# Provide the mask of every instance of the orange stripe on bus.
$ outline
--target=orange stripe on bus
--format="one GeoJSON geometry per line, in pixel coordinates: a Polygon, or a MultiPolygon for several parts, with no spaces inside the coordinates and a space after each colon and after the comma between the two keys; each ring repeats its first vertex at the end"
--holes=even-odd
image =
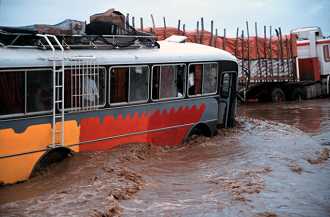
{"type": "MultiPolygon", "coordinates": [[[[6,129],[0,130],[0,156],[22,154],[28,152],[42,150],[46,149],[51,144],[52,134],[51,124],[42,124],[30,126],[22,133],[17,133],[12,129],[6,129]]],[[[45,151],[35,153],[0,159],[0,182],[9,183],[25,180],[29,177],[35,164],[45,151]]],[[[65,121],[65,146],[79,144],[80,130],[77,121],[65,121]]],[[[74,146],[71,150],[78,152],[79,150],[79,146],[74,146]]],[[[58,123],[56,127],[59,127],[60,123],[58,123]]]]}

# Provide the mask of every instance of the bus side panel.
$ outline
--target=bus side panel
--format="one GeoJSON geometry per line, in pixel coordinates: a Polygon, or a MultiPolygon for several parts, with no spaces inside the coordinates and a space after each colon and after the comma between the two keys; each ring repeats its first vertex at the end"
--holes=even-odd
{"type": "MultiPolygon", "coordinates": [[[[26,180],[30,175],[35,165],[43,154],[45,153],[49,145],[51,144],[52,134],[51,124],[47,123],[39,124],[29,126],[22,132],[17,132],[12,128],[0,129],[0,153],[2,157],[0,158],[0,183],[13,183],[19,181],[26,180]],[[11,156],[9,157],[3,157],[4,156],[11,156]]],[[[80,130],[76,121],[65,121],[65,144],[66,146],[80,143],[79,142],[79,136],[80,130]]],[[[70,148],[74,151],[79,151],[79,147],[77,146],[70,148]]],[[[56,127],[60,127],[59,123],[56,127]]]]}
{"type": "MultiPolygon", "coordinates": [[[[180,101],[174,101],[157,103],[146,105],[118,108],[90,112],[67,114],[65,124],[65,146],[76,152],[85,151],[106,150],[122,144],[133,143],[148,143],[169,146],[181,144],[193,126],[199,123],[206,123],[217,120],[217,102],[216,97],[209,97],[207,98],[197,98],[180,101]]],[[[40,118],[16,120],[2,122],[0,128],[0,183],[13,183],[28,179],[35,165],[38,161],[46,152],[51,142],[52,134],[52,130],[50,122],[50,117],[42,117],[40,118]]],[[[59,122],[56,127],[61,127],[59,122]]]]}
{"type": "Polygon", "coordinates": [[[200,121],[206,107],[204,103],[186,105],[179,105],[168,108],[164,107],[153,108],[153,109],[146,112],[140,112],[129,109],[123,110],[121,114],[118,115],[112,114],[105,116],[101,124],[99,117],[94,117],[82,119],[80,123],[81,131],[80,141],[82,142],[94,140],[101,138],[110,138],[107,140],[91,143],[81,144],[80,149],[82,151],[91,151],[109,149],[121,144],[134,143],[152,143],[150,144],[169,146],[176,145],[181,143],[189,130],[195,123],[200,121]]]}

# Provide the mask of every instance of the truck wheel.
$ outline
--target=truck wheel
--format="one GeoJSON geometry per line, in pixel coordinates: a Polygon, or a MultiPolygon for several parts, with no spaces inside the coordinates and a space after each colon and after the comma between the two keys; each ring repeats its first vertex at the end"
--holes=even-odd
{"type": "Polygon", "coordinates": [[[290,98],[292,99],[290,100],[297,101],[303,101],[301,100],[305,99],[305,95],[304,91],[300,88],[295,88],[297,89],[294,89],[292,93],[290,98]]]}
{"type": "Polygon", "coordinates": [[[274,88],[271,94],[272,99],[272,103],[273,102],[277,103],[282,102],[286,100],[285,97],[285,95],[282,89],[280,88],[274,88]]]}

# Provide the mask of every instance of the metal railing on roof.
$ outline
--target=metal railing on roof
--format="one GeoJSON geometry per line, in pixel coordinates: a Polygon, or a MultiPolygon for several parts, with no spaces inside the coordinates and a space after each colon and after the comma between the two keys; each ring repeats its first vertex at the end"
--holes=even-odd
{"type": "MultiPolygon", "coordinates": [[[[66,49],[108,49],[131,48],[138,48],[142,47],[147,48],[159,48],[159,45],[156,40],[156,36],[150,35],[56,35],[62,46],[66,49]]],[[[11,48],[30,48],[51,49],[46,41],[42,38],[33,33],[13,33],[4,31],[0,29],[0,45],[4,47],[11,48]]]]}

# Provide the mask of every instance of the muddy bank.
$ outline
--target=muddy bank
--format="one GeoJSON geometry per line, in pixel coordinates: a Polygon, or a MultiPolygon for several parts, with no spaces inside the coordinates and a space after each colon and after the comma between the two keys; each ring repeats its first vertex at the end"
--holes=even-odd
{"type": "Polygon", "coordinates": [[[237,127],[229,130],[219,130],[218,135],[212,138],[196,137],[186,144],[172,148],[161,148],[143,144],[126,145],[108,152],[79,154],[57,165],[46,173],[21,184],[0,188],[0,216],[138,216],[232,216],[257,217],[300,216],[312,217],[329,216],[330,210],[330,173],[329,146],[325,145],[330,141],[328,134],[330,127],[330,114],[328,102],[313,101],[307,104],[264,105],[260,107],[248,106],[241,109],[237,127]],[[311,121],[306,121],[306,111],[315,108],[320,112],[319,122],[313,130],[311,126],[304,126],[311,121]],[[279,109],[295,114],[294,121],[286,119],[286,113],[280,121],[279,109]]]}

